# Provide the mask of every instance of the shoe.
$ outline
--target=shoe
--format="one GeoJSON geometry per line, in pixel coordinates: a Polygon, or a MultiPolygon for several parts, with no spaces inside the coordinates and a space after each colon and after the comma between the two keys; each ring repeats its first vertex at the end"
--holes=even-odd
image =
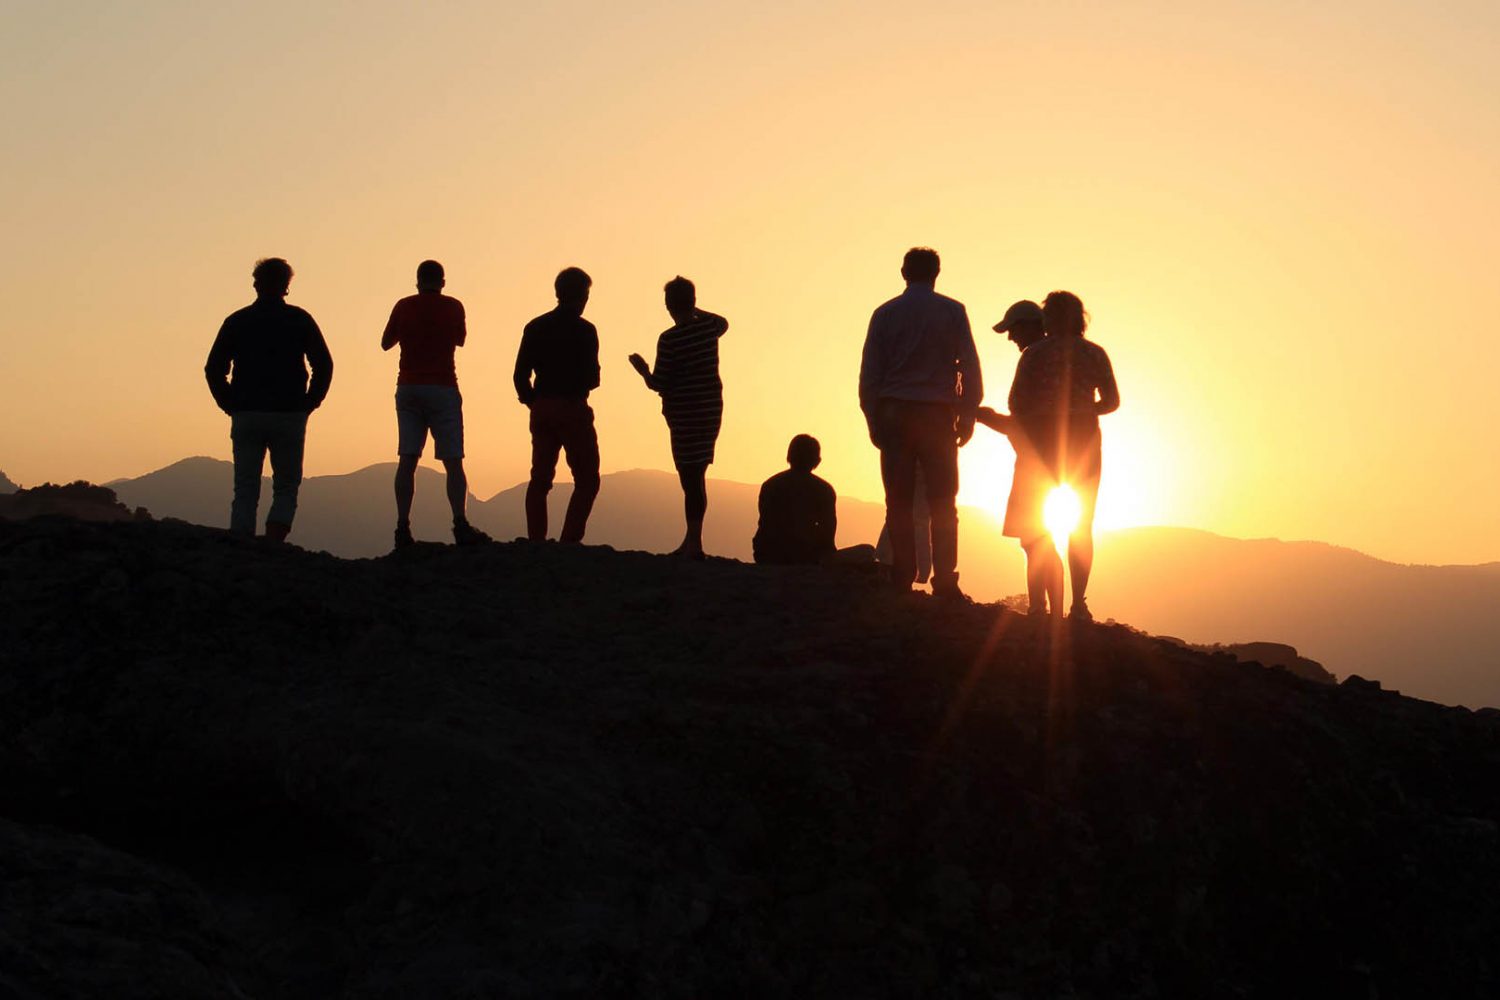
{"type": "Polygon", "coordinates": [[[1094,618],[1085,601],[1083,600],[1075,600],[1072,605],[1069,616],[1072,620],[1080,622],[1093,622],[1094,618]]]}
{"type": "Polygon", "coordinates": [[[292,525],[273,522],[267,522],[265,532],[266,541],[276,544],[284,543],[289,535],[292,525]]]}
{"type": "Polygon", "coordinates": [[[414,539],[409,524],[398,524],[394,531],[394,538],[393,549],[398,550],[414,545],[414,539]]]}
{"type": "Polygon", "coordinates": [[[494,541],[491,537],[482,531],[474,527],[466,521],[454,523],[453,530],[455,544],[461,546],[486,544],[494,541]]]}
{"type": "Polygon", "coordinates": [[[959,587],[956,582],[948,585],[940,586],[935,585],[932,589],[932,595],[936,598],[947,601],[972,604],[973,602],[959,587]]]}

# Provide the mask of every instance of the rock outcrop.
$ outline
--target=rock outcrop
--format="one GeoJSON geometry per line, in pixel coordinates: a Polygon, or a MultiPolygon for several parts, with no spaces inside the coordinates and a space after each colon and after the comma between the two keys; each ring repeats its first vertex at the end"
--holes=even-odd
{"type": "Polygon", "coordinates": [[[21,520],[47,516],[60,516],[83,521],[110,522],[150,519],[150,512],[139,506],[134,511],[119,501],[114,490],[80,480],[63,486],[49,483],[8,493],[0,492],[0,519],[21,520]]]}
{"type": "Polygon", "coordinates": [[[78,523],[48,518],[0,527],[0,995],[63,997],[900,996],[1493,996],[1499,988],[1500,719],[1359,685],[1328,686],[1107,625],[1041,631],[1004,609],[895,597],[861,577],[551,545],[421,546],[384,559],[349,562],[172,522],[78,523]]]}

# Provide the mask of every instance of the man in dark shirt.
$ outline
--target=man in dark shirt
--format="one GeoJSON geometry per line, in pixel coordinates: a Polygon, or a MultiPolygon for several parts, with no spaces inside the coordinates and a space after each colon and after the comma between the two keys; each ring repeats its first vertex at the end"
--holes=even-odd
{"type": "Polygon", "coordinates": [[[433,439],[435,457],[445,465],[446,491],[452,512],[454,541],[460,545],[488,542],[490,537],[470,525],[466,516],[467,481],[463,463],[464,446],[462,406],[456,375],[455,350],[466,342],[466,318],[462,302],[441,292],[446,284],[443,266],[433,259],[419,263],[416,274],[417,293],[396,302],[380,341],[383,350],[401,346],[395,399],[398,429],[398,463],[394,486],[398,517],[394,535],[395,548],[403,548],[414,542],[409,522],[415,487],[415,473],[430,430],[433,439]]]}
{"type": "Polygon", "coordinates": [[[273,498],[266,522],[266,537],[275,542],[284,541],[291,530],[302,474],[306,427],[309,414],[320,406],[332,385],[333,361],[321,331],[309,313],[285,302],[293,270],[281,257],[258,260],[252,272],[257,301],[229,316],[223,323],[206,361],[205,374],[216,404],[230,416],[234,468],[234,492],[229,529],[236,534],[254,535],[264,459],[269,451],[273,481],[273,498]]]}
{"type": "Polygon", "coordinates": [[[593,412],[587,401],[590,391],[600,384],[597,330],[581,316],[589,297],[591,278],[582,270],[573,266],[558,273],[554,285],[558,307],[532,320],[524,329],[514,371],[514,383],[520,402],[529,408],[532,440],[532,465],[525,501],[528,537],[535,542],[546,539],[548,528],[547,497],[552,487],[560,450],[564,453],[575,483],[560,536],[562,543],[580,543],[600,486],[598,445],[593,412]]]}
{"type": "Polygon", "coordinates": [[[800,434],[791,439],[787,454],[788,469],[771,477],[762,485],[759,495],[759,524],[752,543],[755,562],[771,564],[815,564],[829,561],[835,555],[836,513],[836,493],[832,486],[812,472],[821,462],[820,443],[810,435],[800,434]]]}

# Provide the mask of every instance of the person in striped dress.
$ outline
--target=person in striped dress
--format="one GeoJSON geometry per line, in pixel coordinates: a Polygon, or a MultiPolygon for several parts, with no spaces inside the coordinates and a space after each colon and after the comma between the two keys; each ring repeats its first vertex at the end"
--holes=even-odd
{"type": "Polygon", "coordinates": [[[685,538],[673,555],[703,559],[702,528],[707,505],[706,472],[714,457],[716,440],[721,427],[723,404],[719,365],[718,342],[729,326],[723,317],[697,308],[695,285],[679,275],[664,285],[665,305],[675,324],[659,336],[654,366],[649,366],[640,354],[631,354],[629,360],[648,387],[661,395],[663,413],[669,429],[673,459],[684,494],[685,538]]]}

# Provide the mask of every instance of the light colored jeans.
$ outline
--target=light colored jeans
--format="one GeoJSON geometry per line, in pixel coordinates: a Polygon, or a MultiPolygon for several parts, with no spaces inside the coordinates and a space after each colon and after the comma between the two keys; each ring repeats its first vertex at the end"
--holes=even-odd
{"type": "Polygon", "coordinates": [[[264,460],[269,450],[272,471],[273,495],[266,522],[290,526],[294,518],[302,475],[305,437],[308,414],[303,412],[240,411],[232,415],[231,435],[234,464],[234,492],[230,518],[230,531],[254,536],[264,460]]]}

